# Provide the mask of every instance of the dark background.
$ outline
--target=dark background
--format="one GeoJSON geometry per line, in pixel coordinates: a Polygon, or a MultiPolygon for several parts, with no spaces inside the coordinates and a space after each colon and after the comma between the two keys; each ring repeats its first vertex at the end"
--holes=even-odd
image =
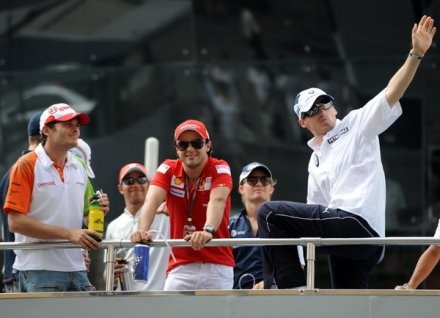
{"type": "MultiPolygon", "coordinates": [[[[440,0],[320,0],[298,1],[272,0],[61,0],[31,1],[0,1],[0,172],[4,172],[16,159],[26,144],[26,124],[32,113],[58,102],[68,102],[77,110],[89,113],[92,123],[82,129],[82,136],[92,147],[92,164],[97,178],[93,181],[96,189],[102,189],[110,195],[111,209],[107,223],[123,212],[123,200],[116,188],[119,169],[128,162],[144,162],[145,138],[153,136],[160,140],[160,162],[175,155],[172,143],[174,127],[190,117],[204,120],[214,141],[214,156],[226,159],[231,165],[235,183],[243,165],[255,160],[269,165],[278,181],[274,198],[305,202],[307,185],[307,167],[310,151],[305,144],[311,135],[298,127],[290,104],[299,91],[311,86],[321,87],[336,98],[336,107],[341,117],[350,110],[361,106],[386,86],[389,79],[402,64],[411,46],[410,31],[424,13],[440,19],[440,0]],[[251,40],[244,35],[242,15],[247,8],[260,28],[251,40]]],[[[422,62],[415,79],[402,101],[404,115],[381,136],[382,154],[387,177],[394,180],[402,195],[393,198],[400,203],[387,208],[387,236],[432,236],[440,214],[439,197],[440,148],[438,119],[439,81],[438,69],[440,60],[437,34],[433,46],[422,62]]],[[[371,288],[390,288],[407,280],[423,247],[389,246],[384,261],[375,269],[371,288]]],[[[325,257],[317,266],[317,288],[329,287],[325,257]]],[[[232,197],[234,213],[242,207],[235,185],[232,197]]],[[[424,287],[439,287],[435,272],[424,287]]]]}

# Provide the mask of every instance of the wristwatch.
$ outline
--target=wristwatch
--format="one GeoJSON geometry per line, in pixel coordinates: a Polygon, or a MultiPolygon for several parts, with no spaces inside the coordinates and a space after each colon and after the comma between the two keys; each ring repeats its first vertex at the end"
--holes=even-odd
{"type": "Polygon", "coordinates": [[[215,227],[211,225],[206,225],[203,227],[203,231],[205,231],[212,234],[213,236],[216,231],[215,227]]]}

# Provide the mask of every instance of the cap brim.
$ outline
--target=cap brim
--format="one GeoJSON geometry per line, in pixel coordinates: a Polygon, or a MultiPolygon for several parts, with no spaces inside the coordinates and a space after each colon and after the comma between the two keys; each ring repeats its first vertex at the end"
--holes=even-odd
{"type": "Polygon", "coordinates": [[[330,101],[334,101],[334,98],[330,95],[326,94],[322,94],[317,96],[316,96],[307,108],[308,109],[302,109],[300,108],[299,116],[297,117],[301,118],[301,114],[307,112],[312,109],[315,104],[317,99],[320,98],[326,98],[326,100],[322,102],[326,103],[330,101]]]}
{"type": "Polygon", "coordinates": [[[181,130],[177,136],[175,138],[177,141],[181,135],[182,134],[187,131],[193,131],[200,135],[201,138],[203,139],[207,138],[199,131],[194,129],[183,129],[185,130],[181,130]]]}
{"type": "Polygon", "coordinates": [[[69,121],[76,118],[78,119],[80,125],[85,125],[89,124],[90,120],[89,116],[87,114],[83,113],[77,113],[73,114],[70,114],[63,116],[59,118],[56,118],[52,116],[47,119],[45,123],[45,125],[46,125],[52,122],[64,122],[69,121]]]}
{"type": "Polygon", "coordinates": [[[263,170],[268,174],[268,176],[272,178],[272,174],[268,167],[264,165],[261,164],[254,167],[252,167],[252,169],[248,171],[244,172],[241,173],[239,179],[239,183],[240,183],[246,178],[253,172],[258,169],[263,170]]]}
{"type": "Polygon", "coordinates": [[[129,168],[122,176],[121,174],[119,182],[120,184],[122,181],[129,173],[134,172],[138,172],[142,173],[145,177],[148,177],[145,171],[144,172],[141,168],[137,167],[131,167],[133,168],[129,168]]]}

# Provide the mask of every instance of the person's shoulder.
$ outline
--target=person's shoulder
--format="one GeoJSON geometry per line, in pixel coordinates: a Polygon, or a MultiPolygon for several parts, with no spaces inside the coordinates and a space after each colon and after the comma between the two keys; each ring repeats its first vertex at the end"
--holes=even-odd
{"type": "Polygon", "coordinates": [[[20,169],[26,168],[30,168],[32,169],[37,164],[38,158],[37,154],[33,151],[19,157],[17,160],[11,168],[11,170],[19,168],[20,169]]]}
{"type": "Polygon", "coordinates": [[[81,164],[82,167],[86,169],[86,164],[83,159],[74,154],[72,154],[73,159],[74,159],[81,164]]]}
{"type": "Polygon", "coordinates": [[[226,160],[219,158],[213,157],[209,157],[209,159],[212,163],[217,164],[222,164],[227,165],[229,166],[228,162],[226,160]]]}
{"type": "Polygon", "coordinates": [[[244,216],[243,211],[242,209],[239,213],[234,214],[230,216],[229,223],[230,225],[235,224],[240,221],[243,217],[244,216]]]}
{"type": "Polygon", "coordinates": [[[229,223],[231,224],[237,222],[237,221],[240,216],[240,215],[238,212],[237,214],[231,215],[229,219],[229,223]]]}
{"type": "Polygon", "coordinates": [[[124,213],[121,214],[116,217],[116,218],[109,222],[109,224],[107,226],[106,236],[113,233],[116,229],[116,228],[121,221],[122,216],[123,218],[124,213]]]}
{"type": "Polygon", "coordinates": [[[157,172],[164,174],[166,174],[171,168],[171,171],[174,171],[178,165],[179,161],[180,160],[174,159],[166,159],[161,163],[157,169],[157,172]]]}
{"type": "Polygon", "coordinates": [[[231,176],[231,170],[229,164],[224,160],[215,158],[211,158],[210,161],[210,167],[211,171],[215,171],[218,174],[227,174],[227,175],[231,176]]]}

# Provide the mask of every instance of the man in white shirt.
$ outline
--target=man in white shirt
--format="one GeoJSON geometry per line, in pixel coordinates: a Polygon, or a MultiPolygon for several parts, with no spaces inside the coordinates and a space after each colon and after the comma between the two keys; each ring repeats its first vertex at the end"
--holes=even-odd
{"type": "MultiPolygon", "coordinates": [[[[146,169],[142,164],[136,163],[129,163],[121,168],[119,175],[118,191],[124,196],[125,208],[122,214],[110,223],[107,228],[106,235],[106,239],[113,240],[117,239],[124,240],[128,240],[132,232],[137,229],[140,212],[138,213],[144,203],[149,186],[148,174],[146,169]]],[[[150,255],[150,263],[148,277],[148,281],[134,280],[133,290],[162,290],[165,282],[166,267],[168,263],[169,249],[160,247],[152,247],[149,249],[150,255]]],[[[119,278],[122,274],[121,269],[126,266],[133,272],[135,261],[134,248],[122,248],[117,250],[117,257],[115,267],[115,276],[119,278]]],[[[169,238],[169,232],[168,219],[164,223],[160,228],[153,228],[163,236],[158,238],[169,238]]],[[[164,203],[157,213],[166,213],[164,203]]]]}
{"type": "MultiPolygon", "coordinates": [[[[386,88],[361,108],[352,111],[341,120],[336,118],[337,111],[333,104],[334,98],[318,88],[310,88],[299,93],[295,101],[294,110],[300,126],[309,130],[315,136],[307,143],[313,151],[308,167],[309,174],[307,204],[285,201],[273,201],[263,204],[259,210],[258,218],[260,238],[308,237],[339,238],[372,237],[385,236],[385,178],[381,160],[378,135],[387,129],[401,114],[402,110],[399,102],[412,80],[424,55],[432,44],[432,39],[436,31],[432,17],[423,16],[418,24],[412,28],[412,48],[405,62],[390,80],[386,88]]],[[[369,274],[376,263],[380,260],[383,248],[379,246],[365,245],[361,246],[342,246],[322,247],[329,255],[330,272],[333,288],[368,288],[369,274]]],[[[278,288],[292,288],[305,285],[305,278],[295,249],[291,246],[264,246],[263,251],[263,263],[264,273],[273,273],[278,288]]]]}

